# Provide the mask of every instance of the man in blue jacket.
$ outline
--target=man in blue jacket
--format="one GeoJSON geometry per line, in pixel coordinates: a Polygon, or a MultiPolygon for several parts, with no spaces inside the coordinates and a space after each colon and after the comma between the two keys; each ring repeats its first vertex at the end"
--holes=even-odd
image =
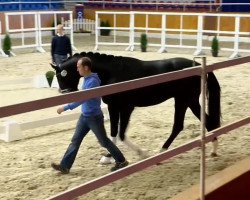
{"type": "MultiPolygon", "coordinates": [[[[61,172],[62,173],[67,174],[71,168],[73,164],[80,146],[83,139],[90,130],[92,130],[97,138],[100,144],[107,149],[115,160],[116,161],[115,166],[111,168],[111,172],[129,165],[128,162],[123,155],[116,145],[107,137],[106,131],[104,125],[104,119],[103,114],[101,108],[101,100],[100,96],[95,98],[90,99],[83,101],[70,103],[57,109],[57,113],[60,114],[67,110],[72,110],[81,105],[81,110],[82,112],[76,126],[75,132],[71,140],[71,142],[60,163],[61,164],[51,163],[52,168],[61,172]]],[[[77,69],[80,75],[84,77],[84,82],[82,88],[83,90],[89,89],[100,86],[100,80],[97,74],[91,71],[92,65],[91,61],[88,57],[83,57],[78,60],[77,65],[77,69]]]]}

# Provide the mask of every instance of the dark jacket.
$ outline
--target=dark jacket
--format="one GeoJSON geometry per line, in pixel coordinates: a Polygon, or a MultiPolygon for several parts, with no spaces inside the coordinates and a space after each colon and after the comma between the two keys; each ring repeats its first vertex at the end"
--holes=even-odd
{"type": "Polygon", "coordinates": [[[72,56],[72,51],[70,39],[69,40],[68,36],[64,35],[63,36],[55,35],[52,40],[51,45],[51,55],[54,61],[54,54],[64,55],[68,55],[72,56]]]}

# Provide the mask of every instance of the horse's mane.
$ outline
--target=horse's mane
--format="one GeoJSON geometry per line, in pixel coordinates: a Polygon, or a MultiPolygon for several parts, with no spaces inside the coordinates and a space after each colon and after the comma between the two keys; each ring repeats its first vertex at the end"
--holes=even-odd
{"type": "Polygon", "coordinates": [[[118,57],[110,54],[109,55],[107,54],[97,52],[81,52],[80,55],[83,56],[92,57],[103,60],[110,59],[115,59],[113,58],[118,57]]]}
{"type": "MultiPolygon", "coordinates": [[[[111,65],[113,66],[117,66],[117,65],[125,67],[134,65],[138,66],[142,63],[153,62],[151,61],[143,61],[139,59],[135,58],[122,56],[118,56],[96,52],[93,52],[89,51],[91,52],[86,52],[76,53],[71,57],[67,58],[69,59],[67,60],[72,59],[72,62],[76,62],[80,57],[88,57],[95,63],[99,63],[111,65]]],[[[187,67],[191,67],[190,62],[192,60],[190,60],[186,58],[176,57],[178,58],[174,58],[164,59],[165,65],[167,65],[168,70],[166,70],[166,68],[164,72],[167,72],[179,70],[187,67]],[[183,65],[179,62],[187,63],[183,65]]],[[[193,66],[201,65],[199,63],[195,62],[193,62],[193,66]]],[[[155,60],[153,61],[157,62],[160,60],[155,60]]],[[[160,62],[162,61],[161,59],[160,62]]]]}
{"type": "Polygon", "coordinates": [[[80,52],[82,53],[77,53],[72,56],[73,57],[75,56],[79,58],[80,57],[78,56],[83,57],[85,56],[90,58],[91,59],[95,59],[101,62],[102,62],[106,63],[104,62],[117,61],[123,61],[128,59],[133,60],[139,60],[135,58],[121,56],[117,56],[109,54],[107,54],[96,52],[80,52]]]}

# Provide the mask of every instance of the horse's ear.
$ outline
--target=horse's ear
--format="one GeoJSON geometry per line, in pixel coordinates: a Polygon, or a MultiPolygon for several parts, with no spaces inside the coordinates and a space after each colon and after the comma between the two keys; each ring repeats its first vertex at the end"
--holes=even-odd
{"type": "Polygon", "coordinates": [[[61,68],[55,64],[54,63],[50,63],[51,67],[56,70],[56,73],[60,73],[61,72],[61,68]]]}
{"type": "Polygon", "coordinates": [[[81,52],[79,55],[83,57],[88,53],[85,52],[81,52]]]}

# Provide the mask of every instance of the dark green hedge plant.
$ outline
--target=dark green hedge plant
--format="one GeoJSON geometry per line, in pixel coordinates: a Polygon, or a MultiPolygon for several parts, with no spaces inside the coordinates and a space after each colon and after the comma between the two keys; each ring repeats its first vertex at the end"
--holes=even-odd
{"type": "Polygon", "coordinates": [[[211,52],[213,57],[217,57],[219,52],[219,41],[217,37],[218,36],[214,36],[211,44],[211,52]]]}
{"type": "Polygon", "coordinates": [[[9,56],[12,54],[10,54],[11,50],[11,45],[12,47],[11,39],[9,35],[10,34],[6,34],[3,40],[2,48],[5,54],[9,56]]]}
{"type": "Polygon", "coordinates": [[[49,85],[51,88],[51,86],[55,73],[54,71],[47,71],[46,74],[45,74],[49,85]]]}
{"type": "Polygon", "coordinates": [[[140,44],[141,50],[142,52],[146,52],[147,50],[148,41],[147,36],[145,33],[142,33],[140,37],[140,44]]]}
{"type": "MultiPolygon", "coordinates": [[[[109,36],[111,31],[110,29],[100,29],[100,35],[103,36],[109,36]]],[[[100,26],[103,27],[110,27],[110,24],[108,20],[106,21],[101,21],[100,26]]]]}

